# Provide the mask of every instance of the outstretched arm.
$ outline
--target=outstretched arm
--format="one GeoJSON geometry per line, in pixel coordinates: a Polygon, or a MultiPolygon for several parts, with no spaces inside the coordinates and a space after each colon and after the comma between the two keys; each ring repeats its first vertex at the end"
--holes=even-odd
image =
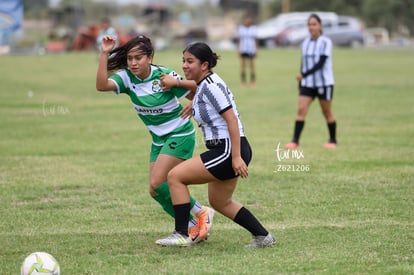
{"type": "Polygon", "coordinates": [[[99,61],[96,79],[96,89],[99,91],[113,91],[117,88],[116,87],[115,83],[109,80],[108,79],[108,73],[107,68],[109,52],[113,49],[114,45],[115,47],[116,40],[114,37],[110,36],[106,36],[102,38],[101,51],[99,58],[99,61]]]}
{"type": "Polygon", "coordinates": [[[192,101],[193,100],[197,86],[196,82],[192,80],[183,80],[179,79],[167,74],[162,74],[160,77],[162,88],[164,90],[169,90],[175,87],[181,87],[190,91],[185,97],[189,100],[191,101],[185,105],[184,105],[182,111],[181,109],[180,116],[183,118],[188,118],[192,116],[192,101]]]}
{"type": "Polygon", "coordinates": [[[194,96],[197,86],[196,82],[193,80],[183,80],[179,79],[167,74],[162,74],[160,78],[163,90],[169,90],[173,88],[174,87],[181,87],[186,89],[190,91],[190,93],[186,95],[186,99],[192,100],[194,96]]]}

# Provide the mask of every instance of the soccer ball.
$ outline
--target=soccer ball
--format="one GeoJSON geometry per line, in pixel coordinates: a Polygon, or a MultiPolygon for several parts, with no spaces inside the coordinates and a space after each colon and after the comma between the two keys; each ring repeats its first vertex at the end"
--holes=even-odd
{"type": "Polygon", "coordinates": [[[58,263],[55,258],[51,255],[45,252],[35,252],[26,257],[21,267],[21,275],[60,275],[60,267],[58,263]]]}

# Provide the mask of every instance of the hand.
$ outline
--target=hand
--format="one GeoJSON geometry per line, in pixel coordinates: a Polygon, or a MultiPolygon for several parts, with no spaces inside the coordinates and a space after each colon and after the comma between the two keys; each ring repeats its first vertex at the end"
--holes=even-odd
{"type": "Polygon", "coordinates": [[[180,112],[180,116],[185,119],[186,118],[190,118],[192,115],[192,100],[191,102],[187,103],[180,112]]]}
{"type": "Polygon", "coordinates": [[[303,79],[303,75],[302,74],[298,74],[296,77],[297,80],[300,81],[303,79]]]}
{"type": "Polygon", "coordinates": [[[243,178],[247,178],[248,176],[248,168],[244,161],[241,157],[234,157],[232,160],[232,165],[236,176],[240,176],[243,178]]]}
{"type": "Polygon", "coordinates": [[[107,35],[102,38],[101,48],[101,52],[104,53],[109,53],[115,46],[116,42],[116,38],[112,36],[107,35]]]}
{"type": "Polygon", "coordinates": [[[177,86],[178,80],[170,75],[165,74],[161,74],[160,78],[161,82],[161,86],[163,91],[169,90],[174,87],[177,86]]]}

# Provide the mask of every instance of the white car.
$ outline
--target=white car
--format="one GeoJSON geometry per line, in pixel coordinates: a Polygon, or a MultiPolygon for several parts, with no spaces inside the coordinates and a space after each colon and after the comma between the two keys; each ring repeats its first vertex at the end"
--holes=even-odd
{"type": "MultiPolygon", "coordinates": [[[[364,46],[365,42],[365,37],[364,24],[357,18],[349,16],[339,16],[337,21],[326,23],[322,20],[323,26],[323,33],[332,40],[333,44],[337,46],[354,47],[352,48],[364,46]]],[[[274,40],[274,44],[278,46],[295,46],[300,45],[305,38],[309,35],[307,26],[305,24],[304,26],[300,26],[288,28],[284,30],[277,35],[274,40]]]]}
{"type": "Polygon", "coordinates": [[[333,12],[295,12],[291,13],[284,13],[272,18],[257,25],[257,36],[260,46],[270,47],[275,46],[275,37],[285,30],[292,28],[299,28],[307,25],[307,20],[311,14],[317,14],[321,19],[324,24],[329,24],[330,22],[334,22],[338,20],[338,15],[333,12]]]}

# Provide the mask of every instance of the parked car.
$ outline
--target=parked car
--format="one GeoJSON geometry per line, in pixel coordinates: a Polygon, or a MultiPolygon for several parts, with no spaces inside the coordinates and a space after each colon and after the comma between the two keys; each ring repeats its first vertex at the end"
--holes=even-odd
{"type": "Polygon", "coordinates": [[[363,46],[365,43],[365,28],[364,23],[355,17],[347,16],[340,16],[337,23],[328,28],[324,29],[324,34],[331,38],[334,44],[338,46],[359,47],[363,46]]]}
{"type": "MultiPolygon", "coordinates": [[[[323,28],[323,33],[331,39],[334,45],[350,47],[359,47],[364,45],[365,41],[365,30],[364,25],[358,18],[349,16],[338,16],[337,21],[325,22],[322,18],[323,28]]],[[[308,36],[308,30],[306,25],[287,28],[274,37],[274,44],[278,46],[295,46],[300,45],[302,41],[308,36]]]]}
{"type": "Polygon", "coordinates": [[[333,12],[295,12],[291,13],[284,13],[272,18],[257,25],[257,33],[259,44],[259,46],[270,47],[275,46],[275,38],[282,32],[288,29],[299,29],[302,27],[306,27],[307,23],[307,20],[312,13],[316,13],[321,17],[322,21],[327,23],[334,22],[338,20],[338,15],[333,12]]]}

